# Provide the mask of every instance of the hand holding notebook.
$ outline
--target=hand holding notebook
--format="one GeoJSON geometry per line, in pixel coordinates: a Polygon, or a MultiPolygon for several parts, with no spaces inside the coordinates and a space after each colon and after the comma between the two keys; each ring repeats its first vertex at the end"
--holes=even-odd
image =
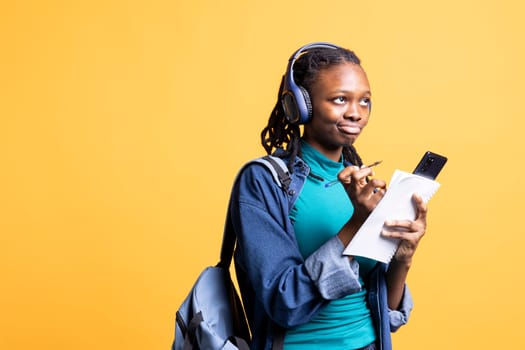
{"type": "Polygon", "coordinates": [[[411,174],[400,170],[396,170],[391,179],[389,188],[385,195],[368,217],[346,248],[343,253],[345,255],[358,256],[362,256],[386,263],[390,262],[397,249],[400,240],[381,236],[381,232],[386,219],[405,220],[414,220],[416,217],[416,211],[412,199],[412,195],[416,193],[420,195],[425,203],[433,196],[440,186],[440,184],[432,179],[424,176],[418,169],[421,170],[423,165],[431,159],[430,163],[434,163],[433,154],[427,152],[416,169],[416,172],[422,175],[411,174]]]}

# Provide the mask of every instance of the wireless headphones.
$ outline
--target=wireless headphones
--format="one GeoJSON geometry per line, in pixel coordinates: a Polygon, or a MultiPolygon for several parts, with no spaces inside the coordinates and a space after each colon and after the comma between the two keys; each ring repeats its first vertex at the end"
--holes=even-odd
{"type": "Polygon", "coordinates": [[[293,75],[294,75],[293,66],[297,58],[303,53],[308,50],[318,48],[327,48],[336,49],[340,46],[325,42],[315,42],[303,46],[294,53],[290,58],[284,78],[283,90],[280,96],[285,115],[288,121],[293,124],[305,124],[312,118],[312,104],[308,93],[305,88],[296,84],[293,75]]]}

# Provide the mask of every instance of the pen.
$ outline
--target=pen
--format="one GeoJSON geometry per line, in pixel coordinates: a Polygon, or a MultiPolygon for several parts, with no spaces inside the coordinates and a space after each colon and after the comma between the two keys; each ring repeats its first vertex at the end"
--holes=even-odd
{"type": "MultiPolygon", "coordinates": [[[[338,179],[331,181],[325,184],[325,188],[330,187],[340,182],[340,180],[338,179]]],[[[379,161],[377,161],[369,165],[365,166],[365,168],[370,168],[378,165],[383,161],[381,160],[379,161]]]]}

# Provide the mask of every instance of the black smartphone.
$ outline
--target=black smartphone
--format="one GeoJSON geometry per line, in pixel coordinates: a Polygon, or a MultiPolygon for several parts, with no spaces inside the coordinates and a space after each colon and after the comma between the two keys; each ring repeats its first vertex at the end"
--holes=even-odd
{"type": "Polygon", "coordinates": [[[442,169],[447,161],[447,157],[428,151],[427,151],[422,158],[418,164],[413,172],[414,174],[429,178],[434,180],[442,169]]]}

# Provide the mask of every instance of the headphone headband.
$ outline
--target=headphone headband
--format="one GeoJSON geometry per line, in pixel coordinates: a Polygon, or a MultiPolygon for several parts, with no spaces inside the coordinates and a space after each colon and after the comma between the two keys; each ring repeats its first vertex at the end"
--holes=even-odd
{"type": "Polygon", "coordinates": [[[292,55],[289,60],[289,62],[295,61],[301,53],[310,49],[321,48],[327,48],[336,49],[340,47],[336,45],[328,42],[314,42],[305,45],[301,47],[294,53],[292,55]]]}
{"type": "Polygon", "coordinates": [[[294,73],[293,66],[296,60],[302,53],[311,49],[320,48],[325,48],[336,49],[340,46],[326,42],[314,42],[303,46],[293,53],[289,59],[287,70],[284,76],[283,90],[281,96],[281,101],[285,115],[288,121],[293,124],[305,124],[311,119],[312,111],[311,101],[308,92],[303,87],[296,84],[294,80],[293,73],[294,73]]]}

